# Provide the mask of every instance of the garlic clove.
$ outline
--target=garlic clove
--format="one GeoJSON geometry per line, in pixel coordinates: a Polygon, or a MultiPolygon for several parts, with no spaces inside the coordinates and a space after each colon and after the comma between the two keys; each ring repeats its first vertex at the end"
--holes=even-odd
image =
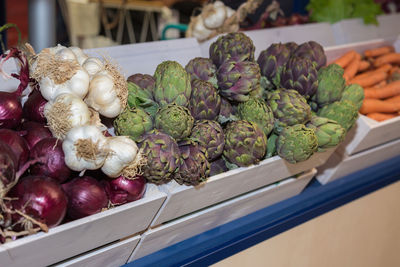
{"type": "Polygon", "coordinates": [[[103,62],[99,59],[94,57],[89,57],[83,62],[82,66],[88,73],[91,79],[92,79],[94,75],[98,73],[99,71],[103,70],[104,66],[103,62]]]}

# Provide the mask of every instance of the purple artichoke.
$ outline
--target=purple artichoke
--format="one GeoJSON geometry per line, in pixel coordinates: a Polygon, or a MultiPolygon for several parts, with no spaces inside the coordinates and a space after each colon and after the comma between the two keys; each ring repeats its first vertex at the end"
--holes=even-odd
{"type": "Polygon", "coordinates": [[[326,65],[327,59],[322,46],[318,43],[314,41],[310,41],[302,44],[294,51],[294,55],[304,58],[307,58],[313,62],[316,62],[317,67],[316,65],[317,70],[326,65]]]}
{"type": "Polygon", "coordinates": [[[223,151],[224,147],[224,133],[222,128],[218,122],[210,120],[199,120],[201,121],[196,121],[191,134],[190,138],[198,142],[201,146],[205,147],[208,153],[208,160],[212,161],[221,155],[223,151]]]}
{"type": "Polygon", "coordinates": [[[224,97],[231,101],[244,102],[248,100],[251,92],[257,90],[260,85],[260,79],[261,75],[259,66],[256,62],[246,61],[238,62],[229,60],[224,63],[220,67],[217,72],[218,84],[220,90],[220,94],[224,97]]]}
{"type": "Polygon", "coordinates": [[[191,84],[192,88],[192,93],[191,98],[189,102],[189,108],[192,115],[196,120],[207,119],[212,120],[216,119],[220,111],[221,102],[221,98],[216,89],[212,85],[211,83],[197,79],[194,79],[191,84]]]}
{"type": "Polygon", "coordinates": [[[144,89],[152,94],[153,94],[155,86],[155,80],[153,76],[146,74],[136,73],[138,74],[134,74],[128,77],[127,81],[130,82],[134,83],[143,89],[144,89]]]}
{"type": "Polygon", "coordinates": [[[214,161],[210,162],[210,176],[212,176],[225,172],[229,170],[227,166],[226,165],[225,160],[222,158],[224,157],[220,157],[214,161]]]}
{"type": "Polygon", "coordinates": [[[215,87],[217,87],[217,82],[216,73],[217,69],[215,65],[213,64],[212,60],[208,58],[197,57],[192,59],[191,59],[185,67],[186,70],[189,75],[190,73],[191,81],[195,79],[199,79],[210,83],[215,87]]]}

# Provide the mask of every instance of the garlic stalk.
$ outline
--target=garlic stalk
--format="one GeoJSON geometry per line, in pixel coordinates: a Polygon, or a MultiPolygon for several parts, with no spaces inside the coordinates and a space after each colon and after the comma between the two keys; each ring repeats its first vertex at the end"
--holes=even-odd
{"type": "Polygon", "coordinates": [[[105,137],[100,129],[93,125],[85,125],[73,128],[69,131],[64,140],[62,146],[65,157],[65,164],[71,169],[75,171],[82,171],[99,169],[103,165],[108,153],[107,144],[107,138],[105,137]]]}
{"type": "Polygon", "coordinates": [[[88,107],[83,100],[76,96],[71,94],[62,94],[57,97],[54,101],[50,101],[45,104],[44,109],[44,114],[47,120],[49,128],[53,135],[59,139],[64,139],[69,130],[77,126],[85,125],[90,121],[92,113],[90,112],[88,107]]]}

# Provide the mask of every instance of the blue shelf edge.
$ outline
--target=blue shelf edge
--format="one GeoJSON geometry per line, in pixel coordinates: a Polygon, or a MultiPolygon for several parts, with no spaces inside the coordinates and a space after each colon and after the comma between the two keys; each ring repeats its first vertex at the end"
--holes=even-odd
{"type": "Polygon", "coordinates": [[[393,158],[339,179],[322,186],[315,178],[301,194],[275,204],[233,221],[217,227],[146,256],[125,265],[123,267],[140,266],[207,266],[226,258],[309,220],[372,192],[400,180],[400,156],[393,158]]]}

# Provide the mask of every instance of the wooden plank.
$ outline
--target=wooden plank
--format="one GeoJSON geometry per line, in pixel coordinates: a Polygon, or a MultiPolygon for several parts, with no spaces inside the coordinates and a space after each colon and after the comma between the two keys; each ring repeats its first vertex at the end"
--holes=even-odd
{"type": "Polygon", "coordinates": [[[206,209],[172,221],[161,226],[147,231],[143,234],[141,240],[129,260],[130,262],[186,239],[251,213],[285,199],[300,193],[316,173],[315,168],[295,179],[290,178],[277,184],[271,185],[257,190],[206,209]]]}
{"type": "Polygon", "coordinates": [[[334,153],[334,154],[326,164],[318,168],[317,178],[320,183],[325,184],[352,173],[366,168],[373,165],[391,158],[400,154],[400,139],[394,141],[372,148],[356,154],[350,156],[339,150],[334,153]]]}
{"type": "Polygon", "coordinates": [[[226,200],[239,195],[289,177],[318,166],[323,165],[333,152],[334,148],[322,153],[315,153],[309,160],[295,164],[291,164],[277,156],[265,160],[256,165],[245,168],[240,168],[210,177],[207,183],[197,187],[180,185],[173,181],[166,185],[161,186],[160,189],[168,194],[168,197],[160,211],[151,225],[156,226],[165,222],[195,211],[226,200]]]}
{"type": "Polygon", "coordinates": [[[0,259],[1,265],[17,267],[21,266],[46,266],[80,254],[93,249],[137,233],[146,229],[166,198],[166,194],[159,191],[155,185],[149,184],[144,198],[137,201],[125,204],[115,208],[58,226],[54,228],[50,229],[48,233],[40,233],[22,238],[18,240],[4,244],[0,246],[0,259]],[[38,250],[40,249],[45,250],[45,256],[38,250]]]}

